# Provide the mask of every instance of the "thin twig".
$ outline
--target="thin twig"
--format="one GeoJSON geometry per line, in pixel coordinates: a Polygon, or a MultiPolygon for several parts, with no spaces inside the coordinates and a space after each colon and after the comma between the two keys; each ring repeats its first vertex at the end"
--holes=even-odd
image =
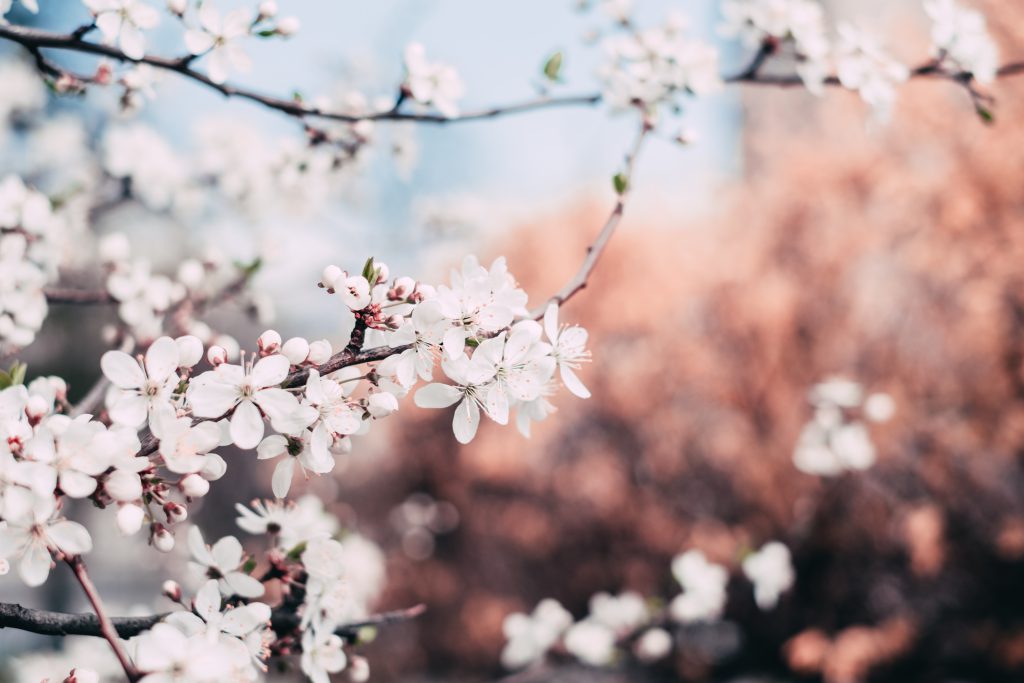
{"type": "Polygon", "coordinates": [[[106,613],[99,595],[89,576],[84,562],[80,556],[65,557],[66,562],[72,570],[93,608],[98,621],[99,633],[107,640],[120,663],[130,683],[134,683],[140,678],[140,674],[125,652],[119,637],[118,632],[110,618],[106,613]]]}
{"type": "Polygon", "coordinates": [[[62,287],[47,287],[42,290],[49,304],[88,305],[110,304],[118,302],[107,290],[84,290],[62,287]]]}

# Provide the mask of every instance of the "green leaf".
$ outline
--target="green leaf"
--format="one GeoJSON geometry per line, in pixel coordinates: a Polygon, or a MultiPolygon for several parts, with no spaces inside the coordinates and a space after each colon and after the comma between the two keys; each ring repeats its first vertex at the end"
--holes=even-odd
{"type": "Polygon", "coordinates": [[[6,372],[0,370],[0,390],[8,388],[13,385],[12,377],[6,372]]]}
{"type": "Polygon", "coordinates": [[[257,257],[252,262],[248,263],[240,261],[235,261],[234,266],[247,278],[249,278],[256,274],[263,265],[262,257],[257,257]]]}
{"type": "Polygon", "coordinates": [[[613,177],[613,186],[617,194],[621,195],[625,193],[628,188],[629,182],[627,176],[620,172],[613,177]]]}
{"type": "Polygon", "coordinates": [[[557,51],[550,56],[545,62],[543,68],[543,75],[549,80],[553,82],[560,82],[561,78],[561,71],[563,66],[564,56],[563,51],[557,51]]]}
{"type": "Polygon", "coordinates": [[[258,32],[257,34],[261,37],[270,37],[276,35],[276,31],[271,29],[266,29],[258,32]]]}
{"type": "Polygon", "coordinates": [[[304,541],[298,544],[290,550],[287,554],[287,558],[293,560],[299,560],[301,556],[306,549],[307,543],[304,541]]]}
{"type": "Polygon", "coordinates": [[[986,107],[981,105],[977,105],[976,108],[977,114],[986,125],[990,125],[995,123],[995,117],[991,110],[986,107]]]}
{"type": "Polygon", "coordinates": [[[370,256],[366,261],[362,270],[362,276],[372,285],[375,283],[376,279],[375,275],[376,271],[374,264],[374,257],[370,256]]]}
{"type": "Polygon", "coordinates": [[[242,573],[250,574],[256,567],[257,563],[255,558],[250,558],[242,565],[242,573]]]}
{"type": "Polygon", "coordinates": [[[16,362],[10,367],[9,374],[12,384],[18,385],[19,384],[24,384],[27,370],[27,364],[16,362]]]}

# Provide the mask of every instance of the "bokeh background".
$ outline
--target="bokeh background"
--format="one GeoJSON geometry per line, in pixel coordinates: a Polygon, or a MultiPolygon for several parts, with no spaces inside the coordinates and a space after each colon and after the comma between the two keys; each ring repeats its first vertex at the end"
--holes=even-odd
{"type": "MultiPolygon", "coordinates": [[[[579,618],[594,592],[630,590],[665,598],[675,593],[668,564],[681,551],[696,547],[737,574],[742,554],[776,538],[792,549],[797,583],[770,613],[756,609],[749,583],[733,581],[724,622],[679,633],[674,657],[654,667],[596,672],[565,663],[516,676],[516,681],[1018,681],[1024,673],[1024,290],[1024,80],[998,82],[994,126],[980,122],[963,90],[947,83],[913,82],[904,88],[889,124],[873,123],[856,96],[834,91],[819,99],[801,91],[733,90],[687,111],[683,121],[700,135],[688,148],[656,139],[641,161],[627,218],[585,291],[566,306],[564,317],[588,327],[595,361],[582,372],[593,398],[558,397],[559,412],[527,438],[488,423],[469,447],[454,442],[448,415],[408,407],[358,446],[332,477],[295,485],[325,497],[343,519],[386,550],[388,581],[380,609],[426,604],[423,618],[383,631],[367,651],[377,681],[486,681],[498,679],[503,617],[554,596],[579,618]],[[805,397],[813,384],[839,374],[895,398],[895,418],[871,428],[879,462],[870,470],[824,480],[794,468],[793,447],[812,410],[805,397]],[[414,530],[418,503],[442,501],[444,524],[414,530]]],[[[462,251],[502,255],[536,302],[566,281],[611,206],[611,181],[632,131],[631,120],[584,107],[446,128],[418,128],[419,162],[404,178],[391,164],[371,168],[347,195],[316,215],[284,214],[235,219],[232,235],[288,236],[261,283],[282,303],[277,329],[284,335],[331,336],[331,305],[313,289],[324,258],[354,268],[371,252],[402,273],[436,280],[462,251]]],[[[473,3],[462,0],[321,3],[281,2],[305,27],[291,43],[255,47],[255,71],[240,81],[270,92],[320,88],[336,79],[375,84],[384,95],[399,78],[401,47],[411,39],[458,67],[468,85],[467,105],[514,101],[535,92],[531,79],[552,49],[567,50],[566,93],[594,89],[595,50],[580,46],[594,22],[564,2],[473,3]]],[[[296,132],[280,117],[169,78],[143,119],[183,146],[203,118],[232,117],[270,137],[296,132]]],[[[55,313],[44,332],[60,337],[31,350],[31,372],[60,371],[87,388],[102,345],[78,340],[97,328],[96,313],[55,313]]],[[[835,2],[828,11],[882,31],[896,54],[911,64],[927,49],[927,29],[918,2],[835,2]]],[[[149,600],[176,557],[158,564],[146,548],[128,548],[111,534],[101,589],[125,611],[149,600]]],[[[236,499],[207,499],[199,517],[211,537],[232,532],[232,503],[269,493],[270,464],[234,468],[236,499]]],[[[981,1],[1006,62],[1024,56],[1024,6],[981,1]]],[[[656,18],[680,4],[708,34],[718,24],[716,2],[639,2],[642,17],[656,18]]],[[[86,17],[71,0],[51,3],[33,22],[64,27],[86,17]]],[[[4,633],[0,653],[51,646],[45,639],[4,633]]],[[[259,334],[259,326],[228,310],[221,322],[244,340],[259,334]]],[[[78,606],[68,585],[49,582],[46,607],[78,606]]],[[[90,103],[58,101],[50,106],[85,117],[90,103]]],[[[154,254],[189,237],[172,233],[150,245],[154,254]]],[[[172,53],[179,49],[170,30],[156,45],[172,53]]],[[[745,54],[727,46],[726,64],[742,65],[745,54]]]]}

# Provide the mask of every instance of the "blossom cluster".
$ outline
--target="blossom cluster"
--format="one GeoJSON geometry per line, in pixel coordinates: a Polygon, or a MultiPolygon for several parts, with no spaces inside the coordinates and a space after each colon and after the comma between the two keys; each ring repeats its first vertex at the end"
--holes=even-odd
{"type": "MultiPolygon", "coordinates": [[[[646,599],[638,593],[629,591],[618,594],[599,593],[590,598],[588,615],[577,622],[556,600],[546,599],[539,603],[531,614],[515,613],[506,617],[503,627],[507,642],[501,656],[502,664],[508,669],[519,669],[544,658],[550,652],[568,654],[587,666],[608,667],[630,655],[641,663],[650,663],[666,658],[674,646],[673,626],[713,622],[722,618],[726,606],[729,572],[726,567],[713,563],[700,550],[688,550],[672,560],[672,574],[683,590],[669,602],[667,609],[658,608],[660,601],[646,599]]],[[[753,585],[755,601],[762,610],[770,610],[777,606],[780,595],[794,586],[795,575],[788,547],[777,541],[772,541],[743,558],[741,565],[742,573],[753,585]]]]}
{"type": "Polygon", "coordinates": [[[875,463],[876,451],[865,421],[884,422],[891,418],[895,410],[894,400],[886,393],[866,394],[861,385],[848,379],[834,378],[820,383],[811,389],[808,399],[814,408],[813,417],[803,427],[793,454],[793,460],[797,469],[806,473],[823,476],[835,476],[849,470],[866,470],[875,463]]]}
{"type": "MultiPolygon", "coordinates": [[[[856,92],[883,117],[894,103],[898,86],[910,77],[910,69],[889,55],[877,37],[848,23],[840,22],[831,36],[821,4],[813,0],[726,0],[722,5],[722,36],[740,38],[744,45],[761,53],[751,71],[736,78],[756,78],[762,58],[789,63],[811,93],[821,94],[832,73],[843,87],[856,92]]],[[[638,107],[650,114],[662,109],[680,110],[680,94],[699,96],[716,91],[721,85],[718,48],[685,32],[686,20],[674,13],[660,27],[639,29],[632,17],[632,3],[608,0],[604,4],[615,21],[616,32],[605,40],[606,62],[600,71],[606,101],[614,108],[638,107]]],[[[992,82],[997,71],[998,51],[979,12],[961,7],[956,0],[933,0],[923,4],[932,22],[932,52],[937,68],[951,69],[950,74],[971,74],[980,83],[992,82]]]]}

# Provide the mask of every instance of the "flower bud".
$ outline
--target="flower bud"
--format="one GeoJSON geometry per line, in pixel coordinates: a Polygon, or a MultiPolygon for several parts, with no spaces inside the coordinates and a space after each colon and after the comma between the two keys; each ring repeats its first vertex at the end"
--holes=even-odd
{"type": "Polygon", "coordinates": [[[151,540],[152,545],[159,551],[166,553],[174,549],[175,541],[174,536],[164,526],[159,525],[154,525],[154,529],[151,540]]]}
{"type": "Polygon", "coordinates": [[[190,368],[194,366],[202,359],[203,353],[203,346],[198,337],[191,335],[184,335],[175,340],[179,353],[179,367],[184,368],[190,368]]]}
{"type": "Polygon", "coordinates": [[[141,529],[145,516],[145,512],[141,506],[129,503],[120,506],[116,516],[116,522],[120,533],[126,536],[130,536],[136,533],[141,529]]]}
{"type": "Polygon", "coordinates": [[[142,484],[138,474],[127,470],[116,470],[109,475],[104,483],[104,487],[108,495],[116,501],[121,502],[132,502],[140,500],[142,496],[143,490],[142,484]]]}
{"type": "Polygon", "coordinates": [[[281,348],[281,352],[289,361],[293,365],[300,365],[308,358],[310,351],[310,345],[308,341],[300,337],[293,337],[286,341],[281,348]]]}
{"type": "Polygon", "coordinates": [[[98,248],[98,254],[101,261],[105,264],[112,264],[125,261],[130,258],[131,249],[129,241],[125,234],[121,233],[112,233],[102,237],[99,241],[98,248]]]}
{"type": "Polygon", "coordinates": [[[672,637],[666,630],[659,628],[652,628],[645,632],[636,642],[634,646],[635,653],[640,660],[647,663],[654,662],[663,658],[668,655],[671,650],[673,644],[672,637]]]}
{"type": "Polygon", "coordinates": [[[403,316],[397,315],[392,315],[385,320],[385,325],[391,329],[396,330],[401,327],[405,319],[403,316]]]}
{"type": "Polygon", "coordinates": [[[202,264],[195,259],[187,259],[180,264],[177,270],[177,278],[180,283],[190,290],[196,290],[202,283],[205,276],[205,270],[202,264]]]}
{"type": "Polygon", "coordinates": [[[179,485],[184,495],[190,498],[199,498],[205,496],[211,487],[208,481],[198,474],[189,474],[181,480],[179,485]]]}
{"type": "Polygon", "coordinates": [[[100,679],[98,673],[92,669],[80,668],[76,668],[71,670],[70,674],[64,679],[63,683],[99,683],[100,679]]]}
{"type": "Polygon", "coordinates": [[[183,506],[170,500],[162,507],[167,518],[169,524],[176,524],[184,521],[188,517],[187,509],[183,506]]]}
{"type": "Polygon", "coordinates": [[[418,283],[412,297],[413,301],[418,302],[425,300],[433,299],[436,295],[436,290],[433,286],[421,283],[418,283]]]}
{"type": "Polygon", "coordinates": [[[34,422],[40,420],[49,412],[50,404],[46,399],[38,395],[31,395],[28,400],[25,407],[25,411],[28,417],[34,422]]]}
{"type": "Polygon", "coordinates": [[[301,26],[301,23],[297,17],[292,16],[288,16],[281,19],[275,28],[276,33],[282,36],[287,37],[291,36],[298,32],[301,26]]]}
{"type": "Polygon", "coordinates": [[[222,346],[225,350],[226,354],[228,360],[233,360],[238,358],[240,354],[240,346],[236,339],[229,335],[219,335],[213,340],[215,344],[222,346]]]}
{"type": "Polygon", "coordinates": [[[399,405],[396,397],[391,393],[384,391],[378,391],[373,393],[368,397],[367,406],[368,411],[373,417],[378,418],[386,417],[398,410],[399,405]]]}
{"type": "Polygon", "coordinates": [[[278,9],[277,1],[272,0],[265,0],[258,5],[258,13],[260,18],[271,18],[277,15],[278,9]]]}
{"type": "Polygon", "coordinates": [[[208,347],[207,354],[207,360],[215,367],[227,362],[227,352],[223,347],[216,345],[208,347]]]}
{"type": "Polygon", "coordinates": [[[67,394],[67,384],[62,378],[55,376],[48,376],[47,380],[53,389],[57,400],[66,400],[67,394]]]}
{"type": "Polygon", "coordinates": [[[173,602],[180,602],[182,595],[182,590],[180,585],[176,582],[172,580],[167,580],[162,583],[161,590],[162,594],[173,602]]]}
{"type": "Polygon", "coordinates": [[[311,342],[309,346],[309,354],[307,360],[311,363],[318,366],[327,362],[330,358],[333,352],[330,342],[325,339],[311,342]]]}
{"type": "Polygon", "coordinates": [[[391,300],[404,300],[415,290],[416,284],[414,279],[404,275],[396,280],[393,288],[389,292],[387,297],[391,300]]]}
{"type": "Polygon", "coordinates": [[[390,270],[386,263],[378,262],[375,261],[374,265],[377,275],[376,281],[372,284],[380,284],[385,283],[389,280],[390,270]]]}
{"type": "Polygon", "coordinates": [[[364,683],[369,680],[370,674],[370,669],[368,661],[365,657],[354,655],[349,658],[349,667],[348,676],[353,683],[364,683]]]}
{"type": "Polygon", "coordinates": [[[335,283],[344,276],[344,272],[336,265],[329,265],[323,270],[319,286],[326,289],[330,293],[334,293],[335,289],[335,283]]]}
{"type": "Polygon", "coordinates": [[[215,453],[211,453],[206,456],[203,466],[198,474],[208,481],[215,481],[222,477],[226,472],[226,463],[222,457],[215,453]]]}
{"type": "Polygon", "coordinates": [[[180,16],[184,14],[187,8],[187,0],[167,0],[167,7],[169,11],[176,15],[180,16]]]}
{"type": "Polygon", "coordinates": [[[280,334],[274,330],[266,330],[258,339],[258,347],[262,355],[269,355],[276,352],[279,348],[282,342],[280,334]]]}

